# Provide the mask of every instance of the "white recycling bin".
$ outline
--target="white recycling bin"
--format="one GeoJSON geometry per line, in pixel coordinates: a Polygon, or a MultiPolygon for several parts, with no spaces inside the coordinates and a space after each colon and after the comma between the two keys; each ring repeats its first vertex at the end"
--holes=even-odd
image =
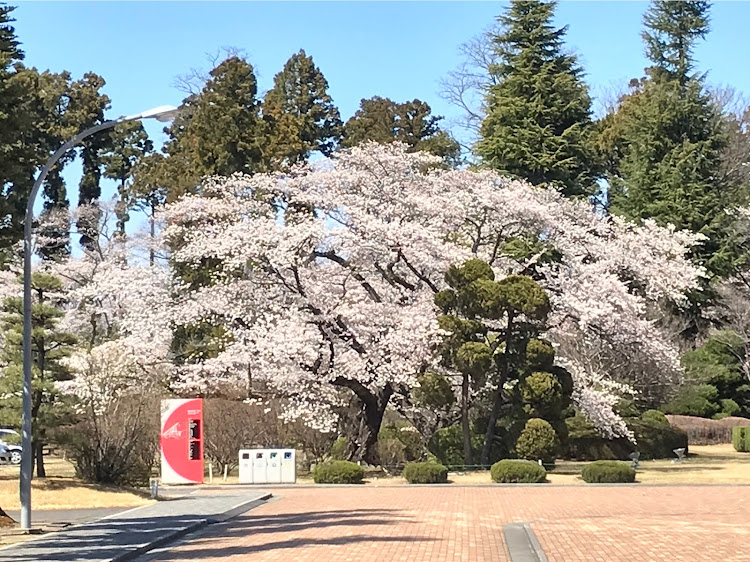
{"type": "Polygon", "coordinates": [[[253,471],[252,480],[254,484],[263,483],[267,483],[267,465],[268,451],[264,449],[252,449],[253,465],[253,471]]]}
{"type": "Polygon", "coordinates": [[[296,458],[295,449],[289,450],[281,450],[280,453],[282,455],[281,460],[281,483],[296,483],[296,458]]]}
{"type": "Polygon", "coordinates": [[[281,483],[281,461],[282,455],[280,450],[269,450],[268,453],[266,468],[266,483],[281,483]]]}
{"type": "Polygon", "coordinates": [[[239,451],[239,483],[244,484],[253,484],[253,463],[254,451],[246,449],[239,451]]]}

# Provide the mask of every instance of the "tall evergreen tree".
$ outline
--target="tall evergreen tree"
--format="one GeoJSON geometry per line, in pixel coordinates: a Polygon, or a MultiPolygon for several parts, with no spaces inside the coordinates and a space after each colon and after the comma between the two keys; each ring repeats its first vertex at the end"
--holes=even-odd
{"type": "MultiPolygon", "coordinates": [[[[23,54],[18,48],[18,42],[10,25],[12,8],[0,5],[0,104],[0,181],[2,192],[0,199],[0,251],[6,252],[22,235],[26,203],[38,169],[71,133],[70,125],[65,118],[69,100],[70,76],[68,72],[54,73],[26,67],[22,64],[23,54]]],[[[66,155],[51,171],[44,186],[45,213],[58,212],[63,215],[67,212],[68,204],[64,181],[61,175],[62,168],[72,160],[72,155],[66,155]]],[[[46,227],[42,233],[48,243],[39,251],[44,258],[69,254],[68,228],[46,227]]]]}
{"type": "Polygon", "coordinates": [[[507,174],[526,179],[535,185],[551,186],[568,196],[592,195],[597,189],[596,179],[600,175],[598,160],[590,139],[591,127],[590,97],[575,56],[565,53],[563,39],[568,27],[557,29],[552,24],[556,3],[536,0],[512,1],[506,13],[498,18],[505,31],[493,37],[499,62],[491,71],[494,76],[486,98],[487,115],[481,125],[480,139],[474,149],[486,165],[507,174]]]}
{"type": "Polygon", "coordinates": [[[624,97],[616,113],[603,124],[602,145],[609,156],[610,194],[611,210],[630,219],[652,219],[663,225],[670,223],[681,229],[688,229],[703,234],[708,238],[696,249],[696,256],[712,275],[728,275],[738,263],[738,255],[732,239],[729,210],[736,202],[737,191],[721,178],[722,152],[726,144],[720,115],[705,89],[701,77],[691,73],[694,63],[692,54],[696,42],[707,34],[709,3],[701,1],[658,1],[653,3],[644,17],[646,52],[653,64],[647,71],[647,78],[631,82],[632,92],[624,97]]]}
{"type": "MultiPolygon", "coordinates": [[[[79,131],[105,121],[104,113],[110,106],[110,98],[99,91],[105,86],[105,80],[95,73],[89,72],[71,85],[69,105],[66,112],[66,117],[79,131]]],[[[101,154],[106,150],[111,136],[105,132],[88,137],[82,141],[80,152],[83,168],[83,173],[79,186],[78,206],[96,205],[101,195],[101,185],[102,169],[101,154]]],[[[81,234],[80,243],[84,246],[89,246],[98,235],[98,215],[88,212],[78,219],[78,229],[81,234]]]]}
{"type": "MultiPolygon", "coordinates": [[[[19,161],[20,140],[17,133],[21,126],[19,122],[18,108],[24,93],[15,77],[17,73],[17,67],[25,57],[12,25],[13,19],[11,15],[15,7],[0,5],[0,253],[5,254],[22,235],[24,210],[28,192],[16,185],[24,175],[22,166],[19,161]]],[[[0,264],[5,260],[0,257],[0,264]]],[[[29,185],[23,187],[31,189],[29,185]]]]}
{"type": "Polygon", "coordinates": [[[230,175],[238,172],[251,173],[264,170],[264,139],[262,122],[260,116],[260,103],[257,97],[257,82],[252,65],[241,57],[231,56],[219,64],[210,72],[209,79],[199,93],[188,96],[183,102],[183,111],[166,130],[170,137],[165,146],[166,158],[160,163],[167,168],[160,176],[169,178],[168,197],[171,202],[186,193],[192,193],[196,191],[202,177],[212,175],[230,175]]]}
{"type": "MultiPolygon", "coordinates": [[[[28,141],[37,155],[36,162],[40,165],[63,143],[78,132],[77,126],[66,113],[70,103],[71,77],[68,72],[54,73],[47,71],[40,73],[35,68],[25,69],[22,77],[30,90],[39,94],[30,98],[28,108],[36,127],[28,141]]],[[[65,181],[62,174],[63,168],[75,159],[74,151],[70,151],[57,162],[48,175],[43,186],[44,205],[39,232],[45,243],[37,245],[37,253],[46,260],[63,259],[70,255],[69,201],[65,181]]]]}
{"type": "Polygon", "coordinates": [[[645,55],[655,64],[650,70],[652,77],[668,80],[676,80],[684,87],[692,77],[690,73],[694,64],[692,53],[695,43],[706,36],[709,30],[709,16],[710,2],[704,0],[676,1],[655,1],[645,14],[643,20],[645,28],[642,34],[645,45],[645,55]]]}
{"type": "Polygon", "coordinates": [[[281,72],[274,77],[274,86],[265,96],[263,104],[263,118],[267,126],[267,157],[270,161],[269,165],[270,169],[282,169],[289,165],[304,161],[312,151],[318,151],[327,156],[335,149],[341,137],[342,124],[339,113],[328,92],[328,84],[322,73],[314,63],[312,57],[307,56],[304,50],[300,50],[287,61],[281,72]]]}
{"type": "Polygon", "coordinates": [[[383,144],[398,141],[409,145],[413,151],[425,151],[441,157],[449,164],[456,164],[460,156],[460,146],[448,133],[439,127],[442,116],[432,115],[430,105],[418,99],[402,103],[398,103],[386,98],[375,96],[369,99],[362,99],[358,110],[345,124],[342,146],[351,147],[365,141],[373,141],[383,144]]]}
{"type": "Polygon", "coordinates": [[[127,210],[133,206],[129,201],[128,184],[132,181],[135,167],[147,156],[153,152],[153,144],[143,126],[141,122],[129,122],[113,128],[110,134],[109,145],[100,155],[104,177],[117,181],[118,187],[119,199],[116,210],[117,218],[117,227],[120,234],[124,235],[125,224],[129,218],[127,210]]]}
{"type": "MultiPolygon", "coordinates": [[[[32,305],[32,424],[32,448],[36,463],[38,477],[45,477],[42,449],[46,443],[48,430],[61,424],[68,413],[55,383],[72,379],[70,371],[63,360],[70,355],[76,337],[60,329],[59,324],[63,314],[58,297],[63,285],[60,279],[49,274],[35,273],[32,277],[32,287],[34,298],[32,305]]],[[[0,394],[5,402],[0,412],[0,425],[20,426],[22,402],[23,363],[22,350],[22,317],[23,299],[19,297],[10,297],[3,304],[4,315],[2,321],[5,343],[1,354],[3,362],[6,366],[4,376],[0,377],[0,394]]]]}

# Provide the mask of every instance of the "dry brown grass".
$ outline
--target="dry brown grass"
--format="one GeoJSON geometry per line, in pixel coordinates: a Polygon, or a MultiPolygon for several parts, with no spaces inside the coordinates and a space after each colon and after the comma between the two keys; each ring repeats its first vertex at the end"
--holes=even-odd
{"type": "MultiPolygon", "coordinates": [[[[659,484],[750,484],[750,454],[736,452],[731,445],[722,444],[718,445],[696,445],[690,447],[691,456],[680,463],[674,463],[670,460],[642,461],[637,472],[637,481],[642,483],[659,484]]],[[[558,461],[556,468],[548,473],[547,480],[554,484],[583,484],[580,475],[581,469],[588,463],[576,461],[558,461]]],[[[476,472],[453,474],[449,476],[450,481],[461,484],[470,484],[491,483],[489,471],[476,472]]]]}
{"type": "MultiPolygon", "coordinates": [[[[57,509],[115,507],[126,507],[144,505],[152,501],[147,494],[139,492],[84,483],[74,477],[74,470],[71,463],[60,458],[48,457],[45,460],[48,478],[44,479],[35,478],[32,482],[32,496],[34,509],[57,509]]],[[[0,469],[0,505],[6,511],[20,509],[18,488],[19,466],[2,465],[0,469]]]]}

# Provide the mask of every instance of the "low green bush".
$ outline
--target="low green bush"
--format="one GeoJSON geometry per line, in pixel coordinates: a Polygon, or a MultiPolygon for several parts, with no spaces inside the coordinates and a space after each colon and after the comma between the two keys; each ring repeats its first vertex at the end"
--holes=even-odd
{"type": "Polygon", "coordinates": [[[313,478],[315,483],[334,484],[357,484],[361,483],[364,475],[364,471],[362,467],[352,462],[337,460],[332,460],[316,465],[313,471],[313,478]]]}
{"type": "Polygon", "coordinates": [[[669,426],[669,422],[664,413],[658,410],[651,409],[646,411],[641,415],[641,419],[646,422],[650,422],[666,426],[669,426]]]}
{"type": "Polygon", "coordinates": [[[589,464],[584,467],[581,474],[583,480],[588,483],[630,483],[634,482],[636,473],[634,469],[626,463],[622,462],[605,460],[600,460],[589,464]]]}
{"type": "Polygon", "coordinates": [[[546,472],[544,468],[535,462],[530,461],[506,459],[499,461],[492,465],[490,472],[493,482],[502,483],[540,483],[545,481],[546,477],[546,472]]]}
{"type": "Polygon", "coordinates": [[[433,462],[414,462],[405,465],[402,475],[409,483],[414,484],[447,483],[448,470],[444,465],[433,462]]]}
{"type": "MultiPolygon", "coordinates": [[[[688,451],[688,443],[687,434],[678,428],[650,421],[632,419],[634,420],[625,420],[627,425],[635,434],[637,446],[628,442],[629,446],[639,451],[641,460],[674,458],[674,449],[684,448],[687,455],[688,451]]],[[[618,458],[626,459],[628,455],[618,458]]]]}
{"type": "Polygon", "coordinates": [[[739,452],[750,452],[750,427],[733,427],[732,432],[732,443],[735,450],[739,452]]]}
{"type": "Polygon", "coordinates": [[[679,428],[656,421],[657,415],[651,414],[642,418],[625,418],[626,425],[635,434],[637,446],[625,438],[605,439],[584,416],[579,414],[565,420],[569,432],[563,457],[571,459],[588,461],[603,460],[625,460],[636,448],[640,453],[640,460],[646,460],[668,458],[674,458],[673,449],[684,448],[688,453],[688,441],[687,434],[679,428]]]}

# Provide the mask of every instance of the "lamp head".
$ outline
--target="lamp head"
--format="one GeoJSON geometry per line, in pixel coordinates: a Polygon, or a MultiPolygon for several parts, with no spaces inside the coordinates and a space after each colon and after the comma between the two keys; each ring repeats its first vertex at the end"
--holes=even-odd
{"type": "Polygon", "coordinates": [[[159,106],[145,111],[138,114],[122,117],[117,120],[121,122],[146,119],[155,119],[161,122],[168,122],[174,119],[180,111],[179,108],[169,105],[165,105],[163,106],[159,106]]]}

